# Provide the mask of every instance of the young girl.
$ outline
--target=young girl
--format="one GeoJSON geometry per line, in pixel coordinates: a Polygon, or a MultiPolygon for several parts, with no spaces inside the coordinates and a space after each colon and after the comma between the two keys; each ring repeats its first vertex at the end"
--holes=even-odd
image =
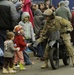
{"type": "Polygon", "coordinates": [[[3,69],[3,73],[13,73],[17,72],[13,70],[13,63],[14,51],[19,51],[21,49],[19,47],[15,48],[14,47],[14,42],[13,44],[14,37],[14,33],[12,32],[7,32],[6,38],[8,39],[4,42],[4,62],[3,69]]]}
{"type": "Polygon", "coordinates": [[[30,16],[28,12],[23,12],[22,14],[22,18],[20,22],[19,21],[19,25],[21,25],[22,26],[24,31],[24,35],[26,40],[35,41],[34,31],[31,23],[29,20],[30,16]]]}
{"type": "MultiPolygon", "coordinates": [[[[31,22],[29,20],[30,16],[28,12],[23,12],[22,14],[22,18],[20,22],[18,23],[23,27],[25,39],[27,43],[33,43],[35,41],[35,37],[33,28],[31,22]]],[[[35,52],[35,51],[34,50],[34,52],[35,52]]]]}
{"type": "Polygon", "coordinates": [[[24,40],[25,40],[24,36],[23,35],[23,31],[22,26],[18,25],[17,26],[16,25],[14,29],[15,35],[14,42],[16,46],[16,47],[20,47],[20,51],[15,52],[14,63],[14,65],[18,64],[18,62],[19,60],[20,70],[24,70],[25,69],[24,64],[26,63],[24,63],[23,50],[25,50],[26,46],[28,46],[28,44],[26,44],[24,40]]]}

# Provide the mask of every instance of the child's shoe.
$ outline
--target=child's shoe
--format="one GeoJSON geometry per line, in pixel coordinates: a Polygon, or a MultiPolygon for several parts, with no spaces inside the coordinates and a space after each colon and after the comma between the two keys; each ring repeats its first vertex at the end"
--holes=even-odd
{"type": "Polygon", "coordinates": [[[9,73],[7,69],[3,68],[3,73],[7,73],[5,74],[9,73]]]}
{"type": "Polygon", "coordinates": [[[25,70],[26,69],[22,63],[19,63],[20,67],[20,70],[25,70]]]}
{"type": "Polygon", "coordinates": [[[17,69],[15,65],[13,65],[13,70],[16,70],[17,69]]]}
{"type": "Polygon", "coordinates": [[[14,68],[9,68],[9,73],[16,73],[15,69],[14,71],[13,69],[14,68]]]}

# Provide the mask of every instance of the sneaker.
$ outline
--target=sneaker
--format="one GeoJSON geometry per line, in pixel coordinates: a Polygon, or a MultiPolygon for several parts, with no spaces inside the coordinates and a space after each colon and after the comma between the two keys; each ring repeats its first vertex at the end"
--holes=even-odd
{"type": "Polygon", "coordinates": [[[20,70],[25,70],[26,69],[23,64],[19,63],[20,67],[20,70]]]}
{"type": "Polygon", "coordinates": [[[17,68],[21,67],[19,65],[15,65],[16,69],[17,68]]]}
{"type": "Polygon", "coordinates": [[[9,73],[7,69],[3,68],[3,73],[5,74],[9,73]]]}
{"type": "Polygon", "coordinates": [[[9,68],[9,73],[16,73],[15,69],[14,71],[13,69],[14,68],[9,68]]]}

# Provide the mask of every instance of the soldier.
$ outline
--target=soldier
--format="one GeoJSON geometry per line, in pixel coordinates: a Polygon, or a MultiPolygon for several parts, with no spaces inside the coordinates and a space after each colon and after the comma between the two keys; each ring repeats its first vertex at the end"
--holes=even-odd
{"type": "MultiPolygon", "coordinates": [[[[73,28],[70,22],[67,20],[61,17],[55,16],[52,10],[50,9],[46,9],[48,10],[44,10],[46,11],[42,14],[47,18],[46,23],[43,28],[42,32],[40,33],[40,37],[41,38],[37,39],[36,43],[37,41],[37,44],[44,41],[46,39],[48,39],[49,32],[50,33],[54,31],[59,30],[62,38],[63,38],[63,40],[65,44],[70,55],[72,59],[73,67],[74,65],[74,52],[73,51],[74,49],[71,44],[70,40],[71,38],[70,39],[70,34],[69,34],[73,29],[73,28]]],[[[48,59],[50,47],[48,46],[48,42],[45,49],[44,57],[45,59],[44,63],[45,62],[43,66],[41,66],[42,69],[47,68],[48,68],[48,59]]]]}

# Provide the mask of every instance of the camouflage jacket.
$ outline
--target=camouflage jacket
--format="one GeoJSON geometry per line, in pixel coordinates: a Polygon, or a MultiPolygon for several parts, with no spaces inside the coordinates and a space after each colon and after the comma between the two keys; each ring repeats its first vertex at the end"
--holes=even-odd
{"type": "Polygon", "coordinates": [[[36,41],[41,42],[48,38],[48,35],[50,35],[50,33],[54,31],[54,32],[58,30],[60,31],[60,34],[68,31],[72,31],[73,29],[72,25],[71,25],[70,21],[67,20],[61,17],[55,16],[55,19],[51,20],[48,19],[46,22],[46,23],[43,28],[42,32],[40,34],[40,38],[36,41]]]}

